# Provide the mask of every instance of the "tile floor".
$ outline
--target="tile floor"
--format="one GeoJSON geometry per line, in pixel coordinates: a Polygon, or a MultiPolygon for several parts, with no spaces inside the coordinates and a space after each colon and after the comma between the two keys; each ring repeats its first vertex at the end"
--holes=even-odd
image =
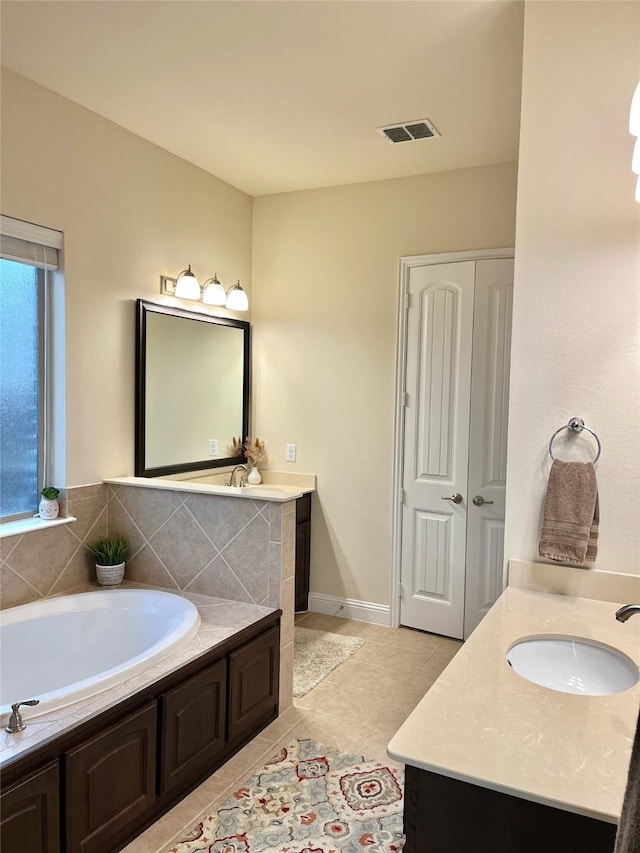
{"type": "Polygon", "coordinates": [[[366,642],[354,654],[304,697],[299,699],[265,730],[162,818],[125,848],[122,853],[166,853],[182,834],[211,811],[270,757],[279,745],[294,737],[309,737],[327,746],[356,751],[375,759],[389,761],[385,745],[462,645],[458,641],[402,628],[397,629],[312,613],[296,616],[296,624],[309,628],[362,637],[366,642]]]}

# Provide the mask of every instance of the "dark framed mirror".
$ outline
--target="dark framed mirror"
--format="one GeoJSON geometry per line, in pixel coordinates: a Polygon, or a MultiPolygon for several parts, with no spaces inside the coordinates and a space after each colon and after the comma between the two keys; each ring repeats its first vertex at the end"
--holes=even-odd
{"type": "Polygon", "coordinates": [[[244,460],[227,454],[233,438],[248,436],[250,362],[250,323],[245,321],[215,316],[138,299],[137,303],[136,356],[135,476],[153,477],[225,466],[244,460]]]}

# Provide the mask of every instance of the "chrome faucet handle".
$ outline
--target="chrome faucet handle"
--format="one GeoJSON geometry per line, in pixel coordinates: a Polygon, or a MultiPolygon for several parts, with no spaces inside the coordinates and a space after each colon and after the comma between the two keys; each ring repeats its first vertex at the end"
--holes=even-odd
{"type": "Polygon", "coordinates": [[[35,699],[31,700],[26,700],[11,705],[12,712],[8,723],[4,730],[9,733],[14,733],[22,731],[26,728],[26,724],[24,723],[21,715],[19,709],[22,705],[27,706],[37,706],[40,700],[35,699]]]}

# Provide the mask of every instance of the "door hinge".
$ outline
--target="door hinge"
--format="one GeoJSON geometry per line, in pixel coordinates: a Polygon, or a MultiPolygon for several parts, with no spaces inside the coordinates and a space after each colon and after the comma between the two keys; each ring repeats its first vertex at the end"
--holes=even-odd
{"type": "Polygon", "coordinates": [[[408,392],[404,391],[402,393],[402,406],[404,407],[408,407],[409,403],[409,396],[408,392]]]}
{"type": "Polygon", "coordinates": [[[405,310],[409,310],[411,302],[411,297],[409,292],[405,292],[405,310]]]}
{"type": "Polygon", "coordinates": [[[397,595],[398,599],[403,597],[403,586],[401,582],[398,582],[397,589],[397,595]]]}
{"type": "Polygon", "coordinates": [[[401,505],[404,505],[406,500],[406,494],[404,489],[400,489],[399,496],[399,501],[401,505]]]}

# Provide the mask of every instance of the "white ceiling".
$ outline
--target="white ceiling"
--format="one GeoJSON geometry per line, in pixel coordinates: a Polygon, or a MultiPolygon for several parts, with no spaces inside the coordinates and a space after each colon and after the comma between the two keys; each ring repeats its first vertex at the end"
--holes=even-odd
{"type": "Polygon", "coordinates": [[[1,0],[2,64],[94,111],[255,196],[295,190],[413,175],[516,160],[519,128],[523,3],[503,0],[210,0],[1,0]],[[443,137],[393,146],[376,132],[376,126],[429,117],[443,137]]]}

